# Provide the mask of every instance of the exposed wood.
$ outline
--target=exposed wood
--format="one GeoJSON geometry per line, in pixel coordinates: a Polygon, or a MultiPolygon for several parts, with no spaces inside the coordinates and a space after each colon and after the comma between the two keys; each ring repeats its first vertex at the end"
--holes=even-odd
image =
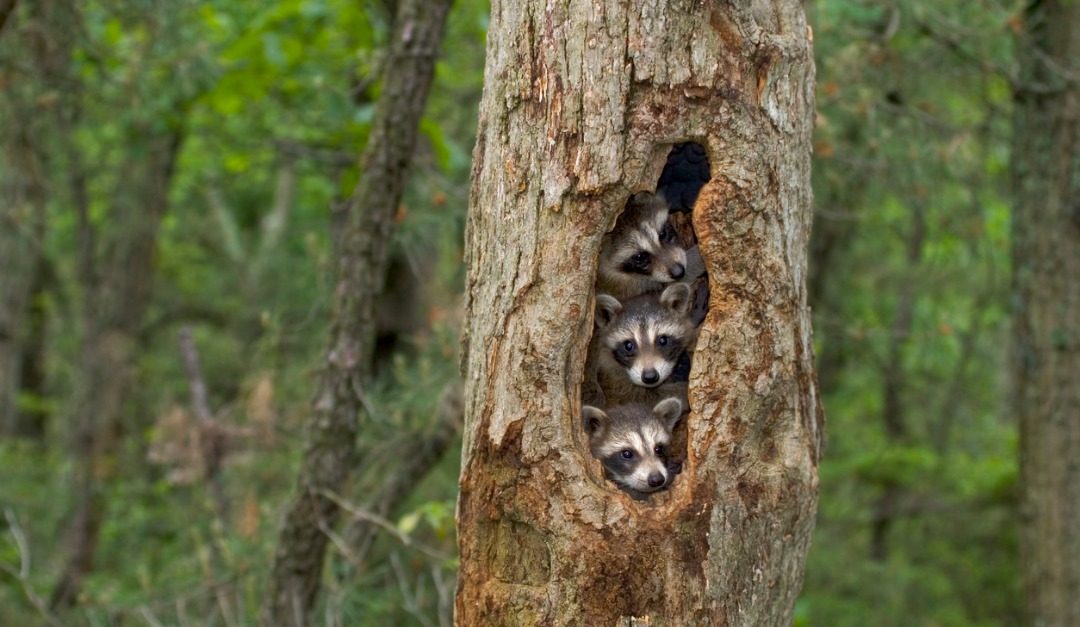
{"type": "Polygon", "coordinates": [[[359,416],[363,415],[363,390],[369,379],[375,340],[375,296],[382,291],[394,216],[402,196],[450,3],[446,0],[404,0],[400,1],[380,95],[368,141],[361,160],[361,179],[345,209],[346,221],[337,243],[339,261],[331,324],[331,335],[312,409],[308,438],[295,497],[288,507],[278,541],[268,592],[261,611],[261,620],[268,625],[303,625],[315,603],[321,586],[327,539],[323,529],[333,529],[339,515],[339,505],[326,495],[342,492],[352,466],[359,416]]]}
{"type": "Polygon", "coordinates": [[[799,1],[632,3],[578,0],[562,3],[493,1],[468,224],[466,337],[463,358],[466,424],[458,517],[461,565],[455,619],[459,625],[790,625],[814,520],[823,421],[815,382],[805,283],[811,200],[809,175],[814,76],[809,31],[799,1]],[[632,191],[654,189],[671,146],[689,139],[705,146],[713,171],[693,210],[694,227],[710,280],[710,309],[701,331],[690,380],[689,452],[685,468],[670,490],[637,502],[602,479],[580,425],[580,388],[592,323],[594,277],[601,238],[632,191]]]}
{"type": "Polygon", "coordinates": [[[1013,246],[1013,407],[1020,424],[1020,562],[1029,625],[1080,625],[1080,450],[1080,236],[1080,2],[1065,0],[1028,1],[1018,48],[1021,72],[1015,96],[1014,140],[1011,166],[1015,198],[1012,224],[1013,246]]]}

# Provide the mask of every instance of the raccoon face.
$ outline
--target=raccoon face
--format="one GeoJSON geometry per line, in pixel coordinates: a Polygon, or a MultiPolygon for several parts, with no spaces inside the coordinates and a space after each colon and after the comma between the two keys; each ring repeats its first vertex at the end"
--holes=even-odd
{"type": "Polygon", "coordinates": [[[652,388],[663,384],[673,372],[682,353],[693,339],[694,326],[689,314],[692,293],[688,285],[676,282],[659,294],[647,294],[630,299],[623,303],[610,295],[602,294],[597,296],[597,332],[600,338],[601,365],[609,369],[620,367],[633,385],[652,388]]]}
{"type": "Polygon", "coordinates": [[[651,408],[643,404],[632,404],[609,408],[607,412],[595,407],[583,406],[583,424],[588,435],[593,456],[601,461],[607,477],[628,490],[647,494],[668,487],[674,475],[668,464],[668,451],[672,430],[682,415],[683,403],[677,398],[666,398],[651,408]]]}
{"type": "Polygon", "coordinates": [[[601,291],[608,291],[624,299],[681,279],[686,275],[687,253],[678,243],[675,232],[668,219],[668,205],[661,197],[642,191],[631,198],[611,233],[605,236],[602,246],[598,271],[598,281],[601,291]]]}

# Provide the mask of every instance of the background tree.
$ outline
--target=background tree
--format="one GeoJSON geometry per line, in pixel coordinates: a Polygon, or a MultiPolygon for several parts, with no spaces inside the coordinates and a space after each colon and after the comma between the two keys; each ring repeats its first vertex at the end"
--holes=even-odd
{"type": "Polygon", "coordinates": [[[1034,625],[1063,625],[1080,623],[1080,484],[1080,389],[1076,382],[1080,367],[1080,60],[1080,3],[1063,1],[1026,2],[1018,49],[1020,72],[1015,95],[1016,103],[1012,171],[1015,200],[1012,223],[1013,247],[1014,354],[1013,359],[1014,407],[1020,423],[1020,469],[1022,496],[1020,507],[1020,550],[1028,623],[1034,625]]]}
{"type": "MultiPolygon", "coordinates": [[[[89,189],[92,177],[82,146],[73,145],[68,165],[73,181],[73,201],[79,232],[78,283],[83,299],[80,318],[82,332],[76,375],[72,447],[74,466],[72,486],[74,506],[66,536],[68,555],[50,600],[55,608],[74,604],[85,576],[93,567],[102,521],[107,509],[103,483],[113,477],[125,433],[137,427],[132,399],[137,383],[137,361],[141,348],[140,330],[151,299],[159,227],[168,209],[177,158],[185,135],[186,113],[190,95],[181,85],[175,88],[161,67],[174,62],[176,52],[182,44],[169,35],[168,15],[138,14],[122,25],[131,30],[130,44],[146,55],[146,74],[114,76],[103,63],[92,66],[99,80],[115,82],[112,86],[121,93],[132,90],[144,96],[154,94],[148,105],[134,109],[113,128],[124,147],[103,163],[108,168],[96,182],[109,187],[106,201],[92,208],[89,189]]],[[[71,75],[71,118],[78,121],[84,115],[81,80],[71,75]]]]}
{"type": "Polygon", "coordinates": [[[809,150],[813,106],[810,34],[799,2],[750,3],[588,4],[551,8],[541,3],[493,2],[469,219],[465,373],[466,428],[458,522],[461,564],[455,621],[468,624],[629,624],[633,617],[648,616],[653,623],[783,624],[790,622],[813,525],[822,421],[816,394],[804,283],[810,208],[809,150]],[[710,310],[697,345],[691,378],[688,464],[671,491],[637,503],[603,480],[590,457],[580,422],[580,386],[592,322],[592,291],[601,238],[634,190],[654,189],[671,145],[690,139],[705,145],[713,175],[696,203],[693,219],[712,284],[710,310]]]}
{"type": "MultiPolygon", "coordinates": [[[[50,143],[57,141],[57,129],[67,113],[56,96],[64,89],[69,63],[69,49],[64,43],[71,31],[71,20],[56,15],[64,6],[42,1],[27,11],[33,26],[1,30],[0,36],[32,52],[13,87],[5,91],[2,103],[4,117],[11,122],[2,130],[3,160],[0,170],[0,225],[0,267],[6,268],[0,277],[0,293],[5,295],[0,306],[0,435],[44,438],[48,404],[43,393],[44,294],[50,271],[45,249],[50,143]]],[[[14,10],[15,2],[0,5],[0,29],[14,10]]]]}
{"type": "Polygon", "coordinates": [[[811,7],[818,72],[814,165],[815,219],[812,240],[810,285],[823,398],[830,417],[828,454],[823,458],[819,518],[796,616],[810,624],[861,625],[872,615],[874,623],[1012,624],[1020,621],[1015,528],[1016,482],[1016,425],[1004,409],[1008,311],[1009,233],[1008,165],[1011,109],[1013,5],[991,1],[947,5],[931,2],[886,3],[857,0],[841,2],[817,1],[811,7]]]}
{"type": "Polygon", "coordinates": [[[384,63],[382,89],[376,108],[371,134],[361,161],[361,180],[345,208],[345,221],[340,238],[330,340],[321,379],[313,403],[308,442],[298,481],[298,494],[286,513],[262,616],[266,625],[306,624],[320,587],[327,542],[339,514],[338,494],[344,487],[354,460],[359,416],[372,410],[363,406],[375,350],[376,300],[383,291],[389,251],[388,240],[403,193],[449,7],[449,0],[435,3],[418,0],[403,0],[397,5],[390,51],[384,63]]]}

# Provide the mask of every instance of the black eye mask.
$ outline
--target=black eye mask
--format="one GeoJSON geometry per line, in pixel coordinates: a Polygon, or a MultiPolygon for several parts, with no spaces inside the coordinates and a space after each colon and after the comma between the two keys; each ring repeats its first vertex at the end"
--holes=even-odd
{"type": "Polygon", "coordinates": [[[651,273],[652,255],[644,250],[629,257],[622,263],[621,268],[624,272],[630,273],[645,274],[647,275],[651,273]]]}

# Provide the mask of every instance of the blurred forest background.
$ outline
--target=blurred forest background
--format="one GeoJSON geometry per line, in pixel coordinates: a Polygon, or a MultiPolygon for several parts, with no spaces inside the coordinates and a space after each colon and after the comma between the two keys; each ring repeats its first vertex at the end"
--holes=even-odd
{"type": "MultiPolygon", "coordinates": [[[[0,55],[0,621],[5,624],[168,625],[250,625],[256,620],[283,510],[294,489],[317,371],[326,346],[340,209],[357,182],[388,39],[393,0],[2,0],[0,55]],[[66,530],[80,514],[95,536],[90,551],[74,557],[66,530]],[[64,599],[73,564],[85,574],[73,597],[64,599]]],[[[1020,3],[1001,0],[814,0],[806,4],[814,30],[818,74],[810,292],[829,441],[821,471],[821,507],[796,621],[801,625],[999,625],[1022,620],[1017,557],[1017,424],[1007,410],[1009,227],[1008,165],[1020,3]]],[[[387,294],[380,302],[380,345],[353,480],[344,498],[351,522],[334,537],[319,622],[350,625],[449,625],[455,571],[454,510],[460,441],[446,434],[459,418],[439,399],[456,378],[463,232],[473,136],[482,85],[487,2],[458,0],[451,11],[406,195],[397,213],[387,294]],[[421,465],[400,453],[424,445],[421,465]]]]}

